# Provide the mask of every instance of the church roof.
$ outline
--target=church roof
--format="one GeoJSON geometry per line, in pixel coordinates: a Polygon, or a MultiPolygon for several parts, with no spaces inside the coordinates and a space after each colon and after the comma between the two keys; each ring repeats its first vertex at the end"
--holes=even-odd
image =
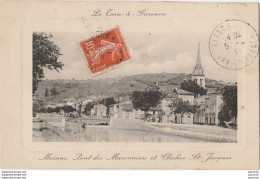
{"type": "Polygon", "coordinates": [[[194,67],[192,75],[197,76],[203,76],[204,74],[204,69],[203,69],[201,64],[200,49],[200,42],[198,45],[198,49],[196,63],[195,67],[194,67]]]}

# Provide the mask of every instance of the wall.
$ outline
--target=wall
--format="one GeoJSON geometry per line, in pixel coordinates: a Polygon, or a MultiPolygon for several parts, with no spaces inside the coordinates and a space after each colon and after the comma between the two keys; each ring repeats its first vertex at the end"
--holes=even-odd
{"type": "Polygon", "coordinates": [[[193,103],[194,99],[194,96],[192,95],[179,95],[179,98],[182,98],[184,102],[185,101],[190,101],[188,102],[193,103]]]}
{"type": "Polygon", "coordinates": [[[192,78],[193,82],[196,78],[198,80],[196,80],[198,85],[204,88],[205,88],[205,76],[192,76],[192,78]],[[199,82],[202,80],[202,83],[199,82]]]}

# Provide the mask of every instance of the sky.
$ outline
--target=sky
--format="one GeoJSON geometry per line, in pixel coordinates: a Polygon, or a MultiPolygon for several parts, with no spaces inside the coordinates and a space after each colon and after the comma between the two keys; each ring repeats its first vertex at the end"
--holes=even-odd
{"type": "Polygon", "coordinates": [[[194,66],[195,66],[198,48],[198,44],[200,41],[201,61],[206,77],[211,79],[220,80],[227,82],[236,82],[236,71],[232,70],[228,70],[218,65],[211,56],[209,50],[209,38],[212,31],[217,24],[216,22],[199,21],[196,23],[189,23],[189,21],[173,21],[172,24],[167,24],[165,28],[156,29],[156,26],[153,27],[153,22],[147,22],[146,26],[142,28],[142,22],[128,22],[130,23],[137,23],[142,30],[138,30],[138,28],[129,28],[129,25],[122,24],[120,30],[130,54],[131,58],[130,62],[108,71],[106,73],[93,77],[90,76],[82,53],[78,44],[81,41],[87,39],[96,34],[100,33],[99,31],[107,31],[101,26],[94,26],[92,31],[80,32],[53,32],[53,42],[60,47],[62,55],[59,60],[64,63],[64,69],[60,72],[45,70],[45,79],[79,79],[102,78],[135,75],[133,74],[156,73],[160,73],[164,72],[169,73],[184,73],[191,74],[194,66]]]}

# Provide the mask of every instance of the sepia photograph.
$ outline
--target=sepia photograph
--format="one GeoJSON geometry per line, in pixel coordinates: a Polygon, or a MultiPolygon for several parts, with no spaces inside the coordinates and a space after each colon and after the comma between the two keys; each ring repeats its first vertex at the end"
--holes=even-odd
{"type": "MultiPolygon", "coordinates": [[[[86,55],[86,60],[83,56],[79,46],[73,43],[85,38],[85,34],[69,33],[33,32],[33,130],[33,141],[38,142],[133,142],[194,142],[237,143],[237,92],[236,71],[225,69],[219,66],[209,54],[208,41],[201,41],[198,36],[191,39],[175,39],[174,36],[165,38],[162,34],[142,34],[143,38],[126,42],[128,48],[123,49],[125,45],[123,41],[116,41],[117,37],[113,35],[113,30],[107,32],[97,29],[97,36],[87,41],[80,42],[86,55]],[[108,68],[106,72],[93,77],[88,76],[88,67],[91,74],[108,68]],[[121,65],[125,60],[130,58],[123,51],[129,50],[131,57],[130,63],[121,65]],[[110,67],[120,65],[118,70],[110,67]],[[165,51],[165,44],[171,49],[165,51]]],[[[230,38],[237,38],[232,33],[230,38]]]]}

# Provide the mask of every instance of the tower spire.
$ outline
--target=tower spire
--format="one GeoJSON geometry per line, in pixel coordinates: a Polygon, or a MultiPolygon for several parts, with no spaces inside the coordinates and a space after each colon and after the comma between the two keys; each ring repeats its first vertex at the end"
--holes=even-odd
{"type": "Polygon", "coordinates": [[[200,50],[200,42],[199,40],[198,46],[197,57],[196,61],[196,65],[197,67],[201,67],[201,63],[200,50]]]}
{"type": "Polygon", "coordinates": [[[200,41],[198,44],[198,48],[197,55],[196,64],[194,68],[193,69],[192,80],[194,80],[200,87],[205,88],[205,78],[204,71],[202,67],[201,61],[200,50],[200,41]]]}
{"type": "Polygon", "coordinates": [[[198,44],[198,48],[197,55],[196,64],[193,70],[193,75],[204,75],[204,71],[201,64],[200,48],[200,41],[198,44]]]}

